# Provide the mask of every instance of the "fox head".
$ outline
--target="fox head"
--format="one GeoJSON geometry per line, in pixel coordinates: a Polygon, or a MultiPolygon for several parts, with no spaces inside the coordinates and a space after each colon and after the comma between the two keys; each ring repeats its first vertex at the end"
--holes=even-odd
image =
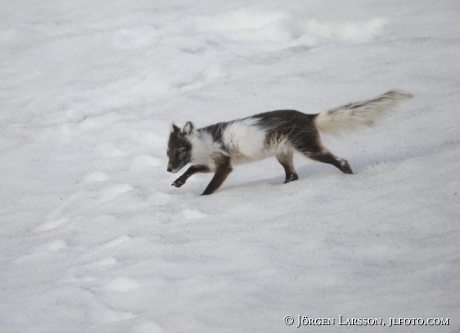
{"type": "Polygon", "coordinates": [[[192,154],[192,145],[189,139],[189,137],[196,134],[195,127],[193,123],[188,120],[181,129],[174,124],[174,122],[171,122],[170,127],[170,132],[167,151],[167,155],[169,159],[167,169],[168,172],[176,173],[177,172],[190,162],[192,154]]]}

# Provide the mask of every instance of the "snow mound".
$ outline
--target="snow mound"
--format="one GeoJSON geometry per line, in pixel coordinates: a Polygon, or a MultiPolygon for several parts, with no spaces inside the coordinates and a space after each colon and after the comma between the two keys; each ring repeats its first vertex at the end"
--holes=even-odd
{"type": "Polygon", "coordinates": [[[333,21],[329,22],[308,18],[300,18],[295,15],[280,11],[272,12],[263,12],[252,9],[242,8],[242,9],[214,16],[203,16],[194,18],[196,31],[207,35],[216,42],[220,42],[230,49],[236,46],[245,47],[252,49],[273,50],[281,49],[293,46],[305,45],[309,47],[315,47],[338,43],[367,41],[378,33],[384,24],[384,20],[376,18],[365,21],[345,21],[341,22],[333,21]]]}

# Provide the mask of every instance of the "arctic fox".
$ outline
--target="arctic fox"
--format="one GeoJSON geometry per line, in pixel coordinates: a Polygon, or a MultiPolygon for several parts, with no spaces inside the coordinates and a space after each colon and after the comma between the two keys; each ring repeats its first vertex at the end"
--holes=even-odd
{"type": "Polygon", "coordinates": [[[378,119],[388,114],[398,101],[413,97],[410,93],[400,90],[390,90],[382,95],[368,101],[352,103],[316,114],[306,114],[293,110],[283,110],[261,113],[249,117],[228,122],[224,122],[197,129],[192,122],[187,121],[181,129],[171,122],[167,153],[169,160],[166,171],[176,173],[189,163],[192,164],[185,173],[172,183],[172,186],[181,187],[189,177],[198,172],[204,173],[215,172],[214,176],[202,195],[209,195],[218,189],[232,171],[235,165],[263,159],[271,156],[275,156],[284,169],[286,174],[285,183],[297,180],[298,176],[293,165],[293,153],[297,152],[313,160],[333,165],[346,174],[353,174],[352,169],[347,161],[334,155],[322,145],[319,132],[339,136],[343,133],[356,130],[361,127],[370,126],[378,119]]]}

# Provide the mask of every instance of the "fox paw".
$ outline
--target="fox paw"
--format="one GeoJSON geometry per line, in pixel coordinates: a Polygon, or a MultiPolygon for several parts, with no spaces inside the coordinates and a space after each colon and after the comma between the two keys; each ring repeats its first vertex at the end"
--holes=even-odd
{"type": "Polygon", "coordinates": [[[338,160],[340,163],[340,168],[339,168],[343,173],[348,174],[353,174],[353,172],[349,164],[346,160],[342,159],[338,159],[338,160]]]}
{"type": "Polygon", "coordinates": [[[179,188],[186,182],[179,179],[176,180],[171,184],[171,186],[175,186],[175,187],[179,188]]]}
{"type": "Polygon", "coordinates": [[[288,177],[290,178],[286,177],[284,184],[285,184],[289,182],[298,180],[298,175],[296,174],[292,174],[288,177]]]}

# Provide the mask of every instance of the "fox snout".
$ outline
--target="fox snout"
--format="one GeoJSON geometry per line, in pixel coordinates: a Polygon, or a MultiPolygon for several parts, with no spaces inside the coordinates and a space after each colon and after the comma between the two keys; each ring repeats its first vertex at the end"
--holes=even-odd
{"type": "Polygon", "coordinates": [[[170,161],[167,166],[167,172],[176,173],[182,169],[185,165],[186,164],[180,164],[176,162],[173,161],[173,162],[170,161]]]}
{"type": "Polygon", "coordinates": [[[170,163],[168,163],[167,170],[167,172],[175,173],[179,171],[180,168],[175,167],[170,163]]]}

